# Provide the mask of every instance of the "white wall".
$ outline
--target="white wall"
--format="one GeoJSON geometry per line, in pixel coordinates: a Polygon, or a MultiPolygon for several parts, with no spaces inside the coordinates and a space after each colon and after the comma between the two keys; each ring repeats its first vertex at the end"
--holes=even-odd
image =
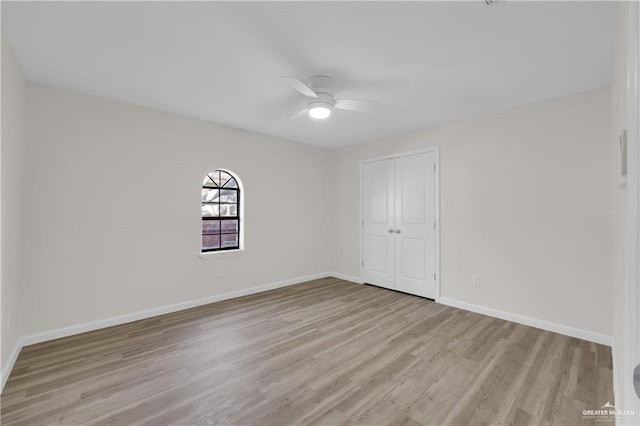
{"type": "Polygon", "coordinates": [[[1,219],[1,313],[1,367],[4,371],[21,331],[20,326],[20,298],[22,233],[22,198],[25,98],[25,81],[11,47],[2,35],[2,110],[1,155],[1,192],[2,196],[1,219]]]}
{"type": "Polygon", "coordinates": [[[359,276],[359,160],[439,145],[441,149],[441,201],[449,210],[441,212],[441,273],[443,297],[604,335],[612,336],[611,181],[610,115],[609,89],[603,89],[568,96],[411,133],[364,143],[336,150],[332,153],[335,197],[332,222],[332,270],[345,275],[359,276]],[[481,274],[481,287],[472,287],[471,281],[474,274],[481,274]]]}
{"type": "Polygon", "coordinates": [[[26,253],[24,334],[31,334],[323,272],[328,271],[328,194],[329,152],[322,149],[47,86],[29,83],[27,90],[28,103],[26,160],[29,167],[25,184],[25,241],[26,253]],[[217,168],[229,168],[241,178],[245,191],[245,253],[240,256],[213,260],[200,260],[200,189],[204,174],[217,168]],[[221,267],[225,277],[217,277],[221,267]]]}

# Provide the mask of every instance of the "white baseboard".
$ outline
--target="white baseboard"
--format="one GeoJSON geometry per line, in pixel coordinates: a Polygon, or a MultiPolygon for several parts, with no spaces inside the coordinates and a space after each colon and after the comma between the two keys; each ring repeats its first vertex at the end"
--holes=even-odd
{"type": "Polygon", "coordinates": [[[450,306],[477,313],[514,322],[525,325],[589,341],[612,347],[613,337],[608,335],[593,332],[535,318],[499,310],[469,303],[445,297],[441,297],[438,302],[450,306]]]}
{"type": "Polygon", "coordinates": [[[239,290],[215,295],[170,305],[163,306],[146,310],[84,323],[20,337],[17,341],[11,355],[2,369],[1,385],[0,390],[2,390],[16,361],[22,347],[55,339],[139,320],[170,313],[217,302],[288,286],[298,284],[317,279],[333,276],[333,274],[326,272],[317,274],[309,275],[276,282],[239,290]]]}
{"type": "Polygon", "coordinates": [[[3,389],[11,371],[17,359],[21,349],[23,345],[22,346],[20,337],[16,342],[12,351],[8,359],[1,372],[1,376],[0,391],[3,389]]]}
{"type": "Polygon", "coordinates": [[[364,284],[363,280],[359,277],[344,274],[335,272],[328,272],[328,275],[333,277],[352,282],[360,284],[364,284]]]}

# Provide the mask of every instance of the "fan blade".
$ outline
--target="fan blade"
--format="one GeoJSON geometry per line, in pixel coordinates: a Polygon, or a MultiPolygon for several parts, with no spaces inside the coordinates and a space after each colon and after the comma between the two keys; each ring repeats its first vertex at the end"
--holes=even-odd
{"type": "Polygon", "coordinates": [[[356,99],[336,99],[334,103],[334,108],[338,109],[354,111],[373,111],[380,105],[379,101],[372,100],[356,99]]]}
{"type": "Polygon", "coordinates": [[[297,118],[303,115],[309,114],[308,113],[308,108],[304,108],[292,116],[291,115],[290,120],[296,119],[297,118]]]}
{"type": "Polygon", "coordinates": [[[299,92],[305,96],[312,98],[318,98],[317,94],[308,86],[298,79],[294,77],[282,77],[283,81],[295,90],[299,92]]]}

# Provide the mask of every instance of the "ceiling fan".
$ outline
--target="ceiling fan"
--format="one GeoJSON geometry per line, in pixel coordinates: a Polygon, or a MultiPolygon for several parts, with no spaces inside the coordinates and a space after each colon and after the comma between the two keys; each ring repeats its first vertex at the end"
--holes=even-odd
{"type": "Polygon", "coordinates": [[[304,95],[307,99],[307,107],[295,114],[291,119],[296,118],[307,113],[311,117],[315,119],[326,119],[331,113],[332,109],[336,109],[354,111],[372,111],[378,107],[380,103],[379,101],[362,99],[334,99],[333,93],[334,81],[331,77],[320,75],[316,75],[307,79],[306,83],[294,77],[282,77],[283,81],[295,90],[304,95]]]}

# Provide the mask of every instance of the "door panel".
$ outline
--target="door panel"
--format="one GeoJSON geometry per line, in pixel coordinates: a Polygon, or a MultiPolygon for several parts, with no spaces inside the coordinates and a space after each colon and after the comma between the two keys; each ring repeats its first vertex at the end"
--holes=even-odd
{"type": "Polygon", "coordinates": [[[395,245],[394,234],[389,232],[394,227],[394,212],[395,188],[393,184],[394,176],[394,161],[378,161],[369,163],[363,164],[363,278],[365,282],[388,288],[394,288],[395,265],[394,258],[395,245]]]}
{"type": "Polygon", "coordinates": [[[425,225],[428,218],[426,210],[427,204],[425,200],[426,193],[424,189],[426,185],[426,178],[423,164],[412,164],[414,161],[402,161],[399,167],[400,183],[399,187],[402,206],[399,211],[401,215],[398,225],[405,225],[409,224],[420,225],[425,225]]]}
{"type": "Polygon", "coordinates": [[[395,220],[396,238],[395,261],[395,289],[430,298],[436,298],[435,263],[435,157],[433,153],[424,154],[395,158],[395,188],[397,196],[395,203],[395,220]]]}
{"type": "Polygon", "coordinates": [[[402,246],[401,249],[402,254],[400,271],[403,275],[402,279],[424,281],[426,278],[425,262],[424,261],[427,255],[426,244],[426,240],[422,238],[414,238],[403,236],[405,237],[400,237],[402,246]]]}
{"type": "Polygon", "coordinates": [[[365,242],[365,247],[366,253],[365,257],[367,260],[366,264],[369,265],[369,269],[374,273],[387,274],[391,274],[393,270],[393,261],[389,258],[388,254],[393,251],[391,246],[393,242],[389,237],[385,236],[369,235],[365,242]]]}
{"type": "Polygon", "coordinates": [[[390,196],[393,189],[389,188],[387,172],[382,168],[374,167],[370,175],[364,178],[369,180],[366,184],[368,199],[368,207],[365,211],[368,216],[367,219],[370,224],[382,224],[386,226],[393,219],[389,216],[392,214],[390,196]]]}

